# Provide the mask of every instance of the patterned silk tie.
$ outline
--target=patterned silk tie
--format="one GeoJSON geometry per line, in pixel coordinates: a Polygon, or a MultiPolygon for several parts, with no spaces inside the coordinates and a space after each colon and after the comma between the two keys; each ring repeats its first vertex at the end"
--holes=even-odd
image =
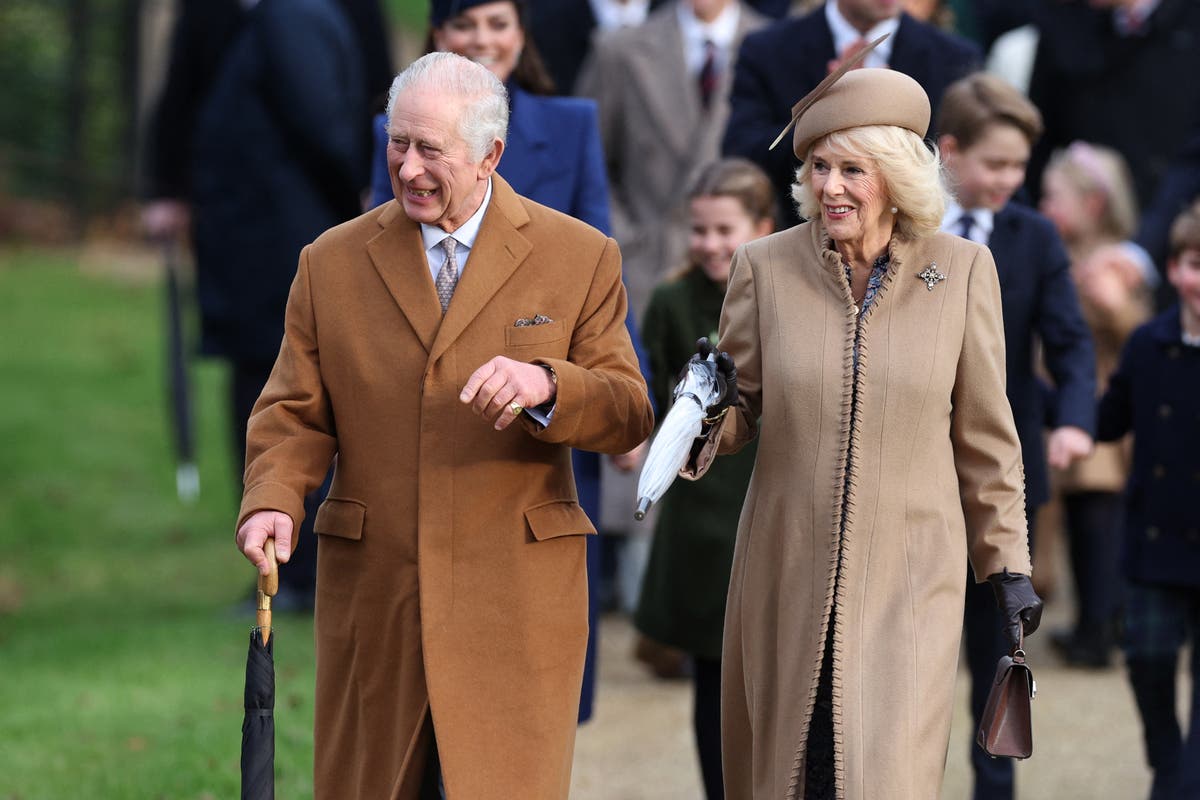
{"type": "Polygon", "coordinates": [[[456,257],[457,241],[451,236],[447,236],[440,243],[446,254],[446,259],[438,273],[435,284],[443,314],[445,314],[458,281],[458,271],[456,257]]]}
{"type": "Polygon", "coordinates": [[[698,82],[702,107],[707,111],[710,107],[716,91],[718,77],[717,50],[715,43],[707,39],[704,43],[705,53],[705,58],[698,77],[698,82]]]}

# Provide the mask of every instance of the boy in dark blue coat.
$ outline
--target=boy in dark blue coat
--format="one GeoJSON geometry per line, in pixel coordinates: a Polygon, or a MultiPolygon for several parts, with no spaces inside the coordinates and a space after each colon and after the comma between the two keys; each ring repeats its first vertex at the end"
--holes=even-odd
{"type": "Polygon", "coordinates": [[[1200,436],[1200,207],[1199,203],[1180,215],[1172,225],[1166,277],[1179,294],[1180,302],[1135,331],[1126,344],[1119,365],[1100,403],[1098,439],[1116,440],[1131,430],[1134,434],[1134,458],[1127,491],[1124,567],[1128,582],[1123,645],[1130,679],[1144,728],[1147,757],[1154,774],[1151,800],[1200,797],[1200,626],[1200,436]],[[1176,714],[1176,672],[1180,649],[1191,639],[1193,688],[1188,736],[1183,737],[1176,714]]]}
{"type": "MultiPolygon", "coordinates": [[[[988,246],[994,258],[1001,288],[1006,357],[1007,394],[1021,444],[1025,478],[1026,514],[1033,540],[1032,518],[1049,493],[1047,464],[1060,469],[1090,453],[1095,420],[1095,364],[1090,332],[1083,318],[1070,273],[1068,255],[1052,223],[1031,208],[1009,201],[1023,182],[1032,146],[1042,131],[1041,114],[1022,94],[996,77],[977,72],[951,84],[944,93],[937,121],[938,146],[957,199],[948,203],[942,229],[988,246]],[[1045,392],[1034,370],[1038,351],[1054,383],[1054,393],[1045,392]],[[1053,420],[1050,436],[1042,438],[1048,420],[1053,420]]],[[[971,705],[976,723],[982,713],[998,659],[1008,651],[990,586],[968,579],[965,602],[965,649],[972,678],[971,705]]],[[[974,800],[1012,800],[1014,788],[1012,761],[992,758],[971,741],[971,759],[975,775],[974,800]]]]}

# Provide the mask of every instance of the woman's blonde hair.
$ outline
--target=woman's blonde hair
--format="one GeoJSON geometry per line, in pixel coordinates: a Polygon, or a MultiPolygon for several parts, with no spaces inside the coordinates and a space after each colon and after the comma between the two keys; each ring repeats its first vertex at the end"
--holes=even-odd
{"type": "MultiPolygon", "coordinates": [[[[897,209],[895,233],[899,238],[910,240],[930,235],[939,230],[950,195],[939,156],[935,148],[931,150],[916,133],[898,126],[874,125],[857,127],[831,133],[814,143],[814,147],[822,142],[837,154],[866,158],[878,168],[884,182],[889,204],[897,209]]],[[[797,172],[791,193],[801,218],[819,219],[820,203],[811,190],[812,147],[797,172]]]]}
{"type": "Polygon", "coordinates": [[[1125,159],[1116,151],[1108,147],[1075,141],[1066,148],[1055,152],[1047,165],[1046,172],[1056,171],[1076,190],[1084,194],[1095,193],[1104,197],[1104,207],[1098,221],[1101,231],[1116,239],[1127,239],[1137,230],[1138,214],[1133,182],[1125,159]]]}

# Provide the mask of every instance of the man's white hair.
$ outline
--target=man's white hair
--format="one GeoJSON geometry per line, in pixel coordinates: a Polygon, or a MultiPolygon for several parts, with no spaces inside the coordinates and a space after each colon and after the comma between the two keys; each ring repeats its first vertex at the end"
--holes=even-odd
{"type": "Polygon", "coordinates": [[[494,140],[506,141],[509,115],[508,94],[502,82],[488,69],[464,57],[448,52],[434,52],[419,58],[395,77],[390,88],[386,109],[389,125],[398,97],[407,89],[418,89],[464,100],[458,124],[459,134],[467,145],[472,161],[480,161],[491,150],[494,140]]]}

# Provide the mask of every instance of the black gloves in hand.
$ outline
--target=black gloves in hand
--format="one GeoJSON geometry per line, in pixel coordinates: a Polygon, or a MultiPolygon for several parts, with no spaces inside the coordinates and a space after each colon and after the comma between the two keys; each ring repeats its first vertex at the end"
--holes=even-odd
{"type": "Polygon", "coordinates": [[[731,356],[724,352],[718,352],[707,338],[700,338],[697,342],[697,354],[692,357],[692,362],[705,361],[713,352],[718,353],[715,359],[717,388],[718,392],[717,399],[706,410],[706,416],[710,418],[715,417],[738,400],[737,378],[737,371],[731,356]]]}
{"type": "Polygon", "coordinates": [[[987,581],[992,585],[1003,619],[1004,631],[1013,648],[1018,646],[1023,630],[1026,635],[1033,633],[1039,626],[1043,608],[1043,602],[1034,591],[1029,576],[1009,573],[1006,567],[1003,573],[998,573],[988,576],[987,581]]]}

